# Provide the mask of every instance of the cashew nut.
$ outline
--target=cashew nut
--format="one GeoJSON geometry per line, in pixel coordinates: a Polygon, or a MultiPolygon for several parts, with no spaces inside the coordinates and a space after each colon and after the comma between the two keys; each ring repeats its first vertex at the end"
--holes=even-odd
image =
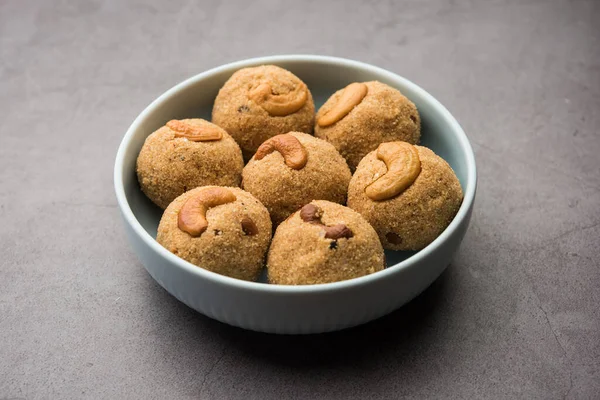
{"type": "Polygon", "coordinates": [[[189,234],[193,237],[198,237],[208,228],[208,222],[206,218],[206,213],[208,209],[220,205],[230,203],[236,201],[236,196],[228,189],[220,187],[212,187],[200,191],[188,199],[183,205],[178,215],[178,225],[179,229],[189,234]]]}
{"type": "Polygon", "coordinates": [[[175,138],[185,138],[191,141],[197,142],[202,141],[214,141],[222,139],[222,132],[218,127],[209,125],[202,126],[189,124],[189,123],[179,120],[172,120],[167,122],[166,126],[175,132],[175,138]]]}
{"type": "Polygon", "coordinates": [[[321,226],[325,232],[325,238],[336,240],[342,238],[349,238],[353,237],[353,233],[345,224],[325,225],[321,222],[322,210],[318,206],[309,203],[303,207],[300,212],[300,216],[303,221],[321,226]]]}
{"type": "Polygon", "coordinates": [[[278,151],[283,157],[287,166],[293,169],[300,170],[306,165],[308,156],[306,149],[296,137],[290,134],[280,134],[269,139],[261,144],[254,157],[256,160],[260,160],[274,151],[278,151]]]}
{"type": "Polygon", "coordinates": [[[363,83],[350,83],[343,91],[336,104],[327,112],[319,118],[317,122],[320,126],[325,127],[333,124],[344,118],[353,108],[362,102],[368,91],[367,85],[363,83]]]}
{"type": "Polygon", "coordinates": [[[255,223],[249,216],[246,216],[242,219],[241,224],[242,230],[246,236],[253,236],[257,234],[258,234],[258,228],[255,223]]]}
{"type": "Polygon", "coordinates": [[[416,147],[406,142],[389,142],[380,144],[377,151],[377,157],[385,163],[387,168],[387,172],[366,187],[365,191],[368,197],[376,201],[386,200],[395,197],[411,186],[420,173],[421,169],[421,164],[418,152],[416,147]]]}
{"type": "Polygon", "coordinates": [[[292,91],[282,94],[277,94],[273,93],[270,83],[265,82],[250,90],[248,94],[248,98],[260,106],[272,116],[284,116],[295,113],[303,107],[308,98],[308,89],[304,83],[299,82],[292,91]]]}
{"type": "Polygon", "coordinates": [[[316,221],[319,222],[322,216],[322,210],[317,206],[313,204],[309,203],[302,207],[300,211],[300,216],[303,221],[312,223],[316,221]]]}

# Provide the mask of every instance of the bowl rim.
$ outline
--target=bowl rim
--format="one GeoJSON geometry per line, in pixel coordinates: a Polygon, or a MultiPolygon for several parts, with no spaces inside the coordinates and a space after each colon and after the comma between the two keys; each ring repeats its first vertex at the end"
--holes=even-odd
{"type": "Polygon", "coordinates": [[[302,294],[344,289],[371,284],[389,277],[413,266],[429,256],[458,229],[461,224],[468,216],[474,201],[476,189],[476,167],[474,153],[467,136],[458,122],[442,104],[424,89],[407,79],[385,69],[362,62],[338,57],[318,55],[294,55],[278,55],[252,58],[229,63],[215,67],[191,77],[177,84],[162,94],[148,105],[135,119],[126,132],[118,148],[114,169],[114,184],[118,206],[125,221],[146,245],[169,262],[189,273],[217,284],[234,287],[243,290],[279,293],[287,293],[302,294]],[[445,122],[457,133],[459,144],[466,155],[467,177],[461,207],[449,225],[432,243],[400,263],[368,275],[338,282],[297,286],[276,284],[270,284],[241,280],[218,274],[195,265],[174,255],[158,243],[142,226],[134,214],[127,200],[123,179],[124,173],[124,159],[135,131],[156,108],[169,100],[179,92],[190,86],[224,72],[234,72],[241,68],[265,64],[277,64],[283,62],[309,62],[367,70],[389,79],[399,81],[421,96],[440,112],[445,122]]]}

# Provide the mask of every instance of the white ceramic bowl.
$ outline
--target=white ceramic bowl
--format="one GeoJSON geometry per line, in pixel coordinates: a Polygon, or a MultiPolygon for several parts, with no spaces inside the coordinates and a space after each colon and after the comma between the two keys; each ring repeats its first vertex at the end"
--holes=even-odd
{"type": "Polygon", "coordinates": [[[173,87],[150,104],[135,120],[128,130],[119,148],[115,163],[114,176],[116,195],[131,245],[150,275],[171,294],[190,307],[210,317],[235,326],[257,331],[292,334],[315,333],[337,330],[361,324],[382,316],[398,308],[416,296],[432,283],[449,264],[467,229],[476,192],[476,170],[473,152],[466,135],[448,110],[429,94],[413,83],[391,72],[363,63],[339,58],[303,55],[252,59],[225,65],[197,75],[173,87]],[[464,200],[453,222],[433,243],[417,253],[386,252],[388,268],[375,274],[346,281],[320,285],[288,286],[243,281],[216,274],[193,265],[173,255],[154,240],[161,213],[141,192],[135,175],[135,161],[144,141],[148,135],[171,119],[199,117],[210,120],[212,105],[218,90],[237,69],[262,64],[276,64],[294,73],[308,85],[318,107],[334,92],[352,82],[377,80],[397,88],[415,103],[422,118],[422,144],[432,149],[452,166],[460,181],[464,192],[464,200]]]}

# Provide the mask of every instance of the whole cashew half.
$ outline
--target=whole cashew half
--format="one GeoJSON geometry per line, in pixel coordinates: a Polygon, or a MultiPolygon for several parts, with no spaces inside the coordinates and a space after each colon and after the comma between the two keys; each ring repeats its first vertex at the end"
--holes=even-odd
{"type": "Polygon", "coordinates": [[[236,201],[236,196],[228,189],[220,187],[214,187],[202,190],[190,197],[183,205],[178,215],[178,225],[179,229],[189,234],[193,237],[198,237],[208,228],[208,222],[206,218],[206,213],[208,209],[220,205],[230,203],[236,201]]]}
{"type": "Polygon", "coordinates": [[[203,126],[193,125],[180,120],[171,120],[165,125],[175,132],[175,138],[185,138],[193,142],[206,141],[214,141],[222,139],[222,133],[218,127],[209,125],[203,126]]]}
{"type": "Polygon", "coordinates": [[[300,212],[300,216],[303,221],[321,226],[325,232],[325,238],[333,239],[336,240],[342,238],[349,238],[353,237],[353,233],[345,224],[325,225],[321,222],[322,210],[318,206],[309,203],[303,207],[300,212]]]}
{"type": "Polygon", "coordinates": [[[290,134],[282,134],[273,137],[262,143],[258,149],[254,157],[256,160],[260,160],[274,151],[278,151],[282,155],[287,166],[298,171],[306,165],[308,156],[306,149],[296,137],[290,134]]]}
{"type": "Polygon", "coordinates": [[[343,91],[340,97],[334,106],[327,112],[319,118],[317,122],[320,126],[325,127],[333,124],[344,118],[352,109],[362,102],[368,91],[368,87],[363,83],[350,83],[343,91]]]}
{"type": "Polygon", "coordinates": [[[376,180],[366,187],[365,191],[368,197],[373,200],[378,201],[386,200],[395,197],[411,186],[421,172],[421,164],[418,152],[416,147],[406,142],[389,142],[380,144],[377,151],[377,157],[385,163],[387,168],[387,172],[376,180]]]}
{"type": "Polygon", "coordinates": [[[260,106],[272,116],[286,116],[295,113],[303,107],[308,98],[307,88],[305,84],[301,82],[295,85],[295,88],[290,92],[283,94],[274,94],[271,85],[265,82],[252,89],[248,94],[248,98],[252,100],[260,106]]]}

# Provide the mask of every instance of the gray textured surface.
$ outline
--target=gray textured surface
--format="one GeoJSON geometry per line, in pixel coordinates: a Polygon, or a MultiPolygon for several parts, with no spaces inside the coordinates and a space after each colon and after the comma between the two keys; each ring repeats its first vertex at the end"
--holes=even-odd
{"type": "Polygon", "coordinates": [[[268,2],[200,3],[196,2],[42,1],[4,0],[0,2],[0,298],[0,398],[194,398],[391,398],[395,397],[597,399],[600,392],[600,60],[600,1],[374,2],[268,2]],[[278,53],[318,53],[363,60],[402,74],[430,91],[456,115],[474,144],[479,168],[479,191],[471,227],[452,266],[420,297],[396,313],[368,325],[340,333],[309,337],[276,337],[241,331],[210,320],[178,303],[151,280],[126,244],[112,189],[112,165],[119,141],[134,117],[161,92],[193,74],[232,60],[278,53]]]}

